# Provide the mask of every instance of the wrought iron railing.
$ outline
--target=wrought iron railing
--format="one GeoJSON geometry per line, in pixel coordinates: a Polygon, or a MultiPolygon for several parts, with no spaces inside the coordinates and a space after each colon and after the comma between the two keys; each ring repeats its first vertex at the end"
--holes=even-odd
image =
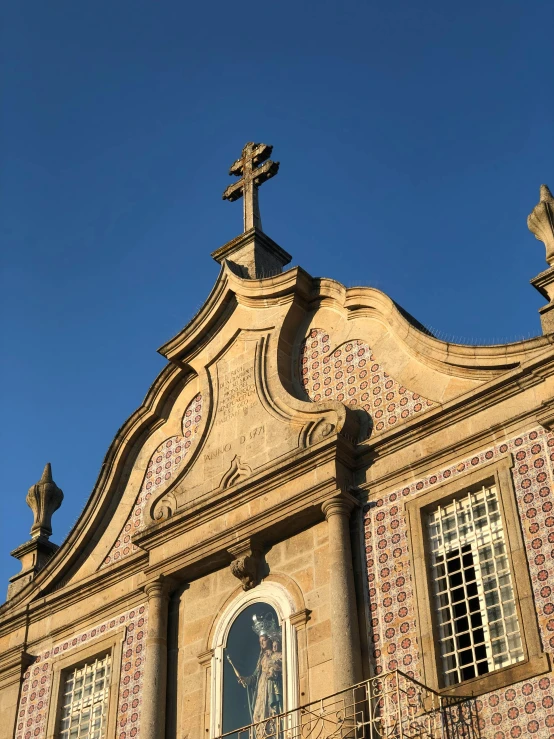
{"type": "Polygon", "coordinates": [[[371,678],[348,689],[267,719],[224,734],[219,739],[480,739],[479,724],[474,699],[444,697],[399,671],[393,671],[384,675],[371,678]]]}

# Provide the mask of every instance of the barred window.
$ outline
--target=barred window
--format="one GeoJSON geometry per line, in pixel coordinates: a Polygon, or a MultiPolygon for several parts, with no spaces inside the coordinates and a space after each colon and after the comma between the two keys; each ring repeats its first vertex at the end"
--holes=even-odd
{"type": "Polygon", "coordinates": [[[438,506],[428,516],[428,531],[430,543],[431,571],[444,686],[450,686],[522,661],[524,656],[506,545],[496,486],[489,486],[465,495],[444,506],[438,506]]]}
{"type": "Polygon", "coordinates": [[[111,656],[107,655],[89,662],[67,673],[63,686],[60,722],[59,739],[103,739],[106,731],[111,656]]]}

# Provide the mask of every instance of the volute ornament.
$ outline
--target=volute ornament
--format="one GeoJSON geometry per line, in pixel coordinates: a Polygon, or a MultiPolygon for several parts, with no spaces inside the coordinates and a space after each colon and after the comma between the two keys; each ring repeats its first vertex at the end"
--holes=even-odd
{"type": "Polygon", "coordinates": [[[60,506],[64,496],[62,491],[55,483],[52,477],[51,464],[47,463],[40,479],[36,484],[30,487],[26,497],[26,502],[33,512],[34,520],[30,532],[33,539],[40,537],[48,539],[52,533],[51,520],[53,514],[60,506]]]}
{"type": "Polygon", "coordinates": [[[544,243],[546,248],[546,260],[550,266],[554,266],[554,198],[547,185],[543,184],[540,188],[540,201],[529,216],[527,220],[527,224],[530,231],[534,234],[536,238],[544,243]]]}

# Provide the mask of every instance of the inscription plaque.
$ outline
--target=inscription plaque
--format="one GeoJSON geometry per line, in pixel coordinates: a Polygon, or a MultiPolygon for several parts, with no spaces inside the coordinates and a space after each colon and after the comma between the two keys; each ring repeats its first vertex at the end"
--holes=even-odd
{"type": "Polygon", "coordinates": [[[219,381],[219,411],[221,415],[221,421],[225,422],[234,418],[241,414],[245,415],[248,413],[248,409],[256,404],[256,391],[253,366],[249,364],[245,364],[228,372],[221,377],[219,381]]]}

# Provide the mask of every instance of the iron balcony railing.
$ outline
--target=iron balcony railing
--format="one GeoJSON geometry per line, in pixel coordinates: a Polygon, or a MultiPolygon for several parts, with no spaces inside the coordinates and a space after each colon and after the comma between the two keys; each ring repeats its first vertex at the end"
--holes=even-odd
{"type": "Polygon", "coordinates": [[[345,690],[257,723],[224,734],[218,739],[481,739],[474,699],[444,697],[398,670],[367,680],[345,690]]]}

